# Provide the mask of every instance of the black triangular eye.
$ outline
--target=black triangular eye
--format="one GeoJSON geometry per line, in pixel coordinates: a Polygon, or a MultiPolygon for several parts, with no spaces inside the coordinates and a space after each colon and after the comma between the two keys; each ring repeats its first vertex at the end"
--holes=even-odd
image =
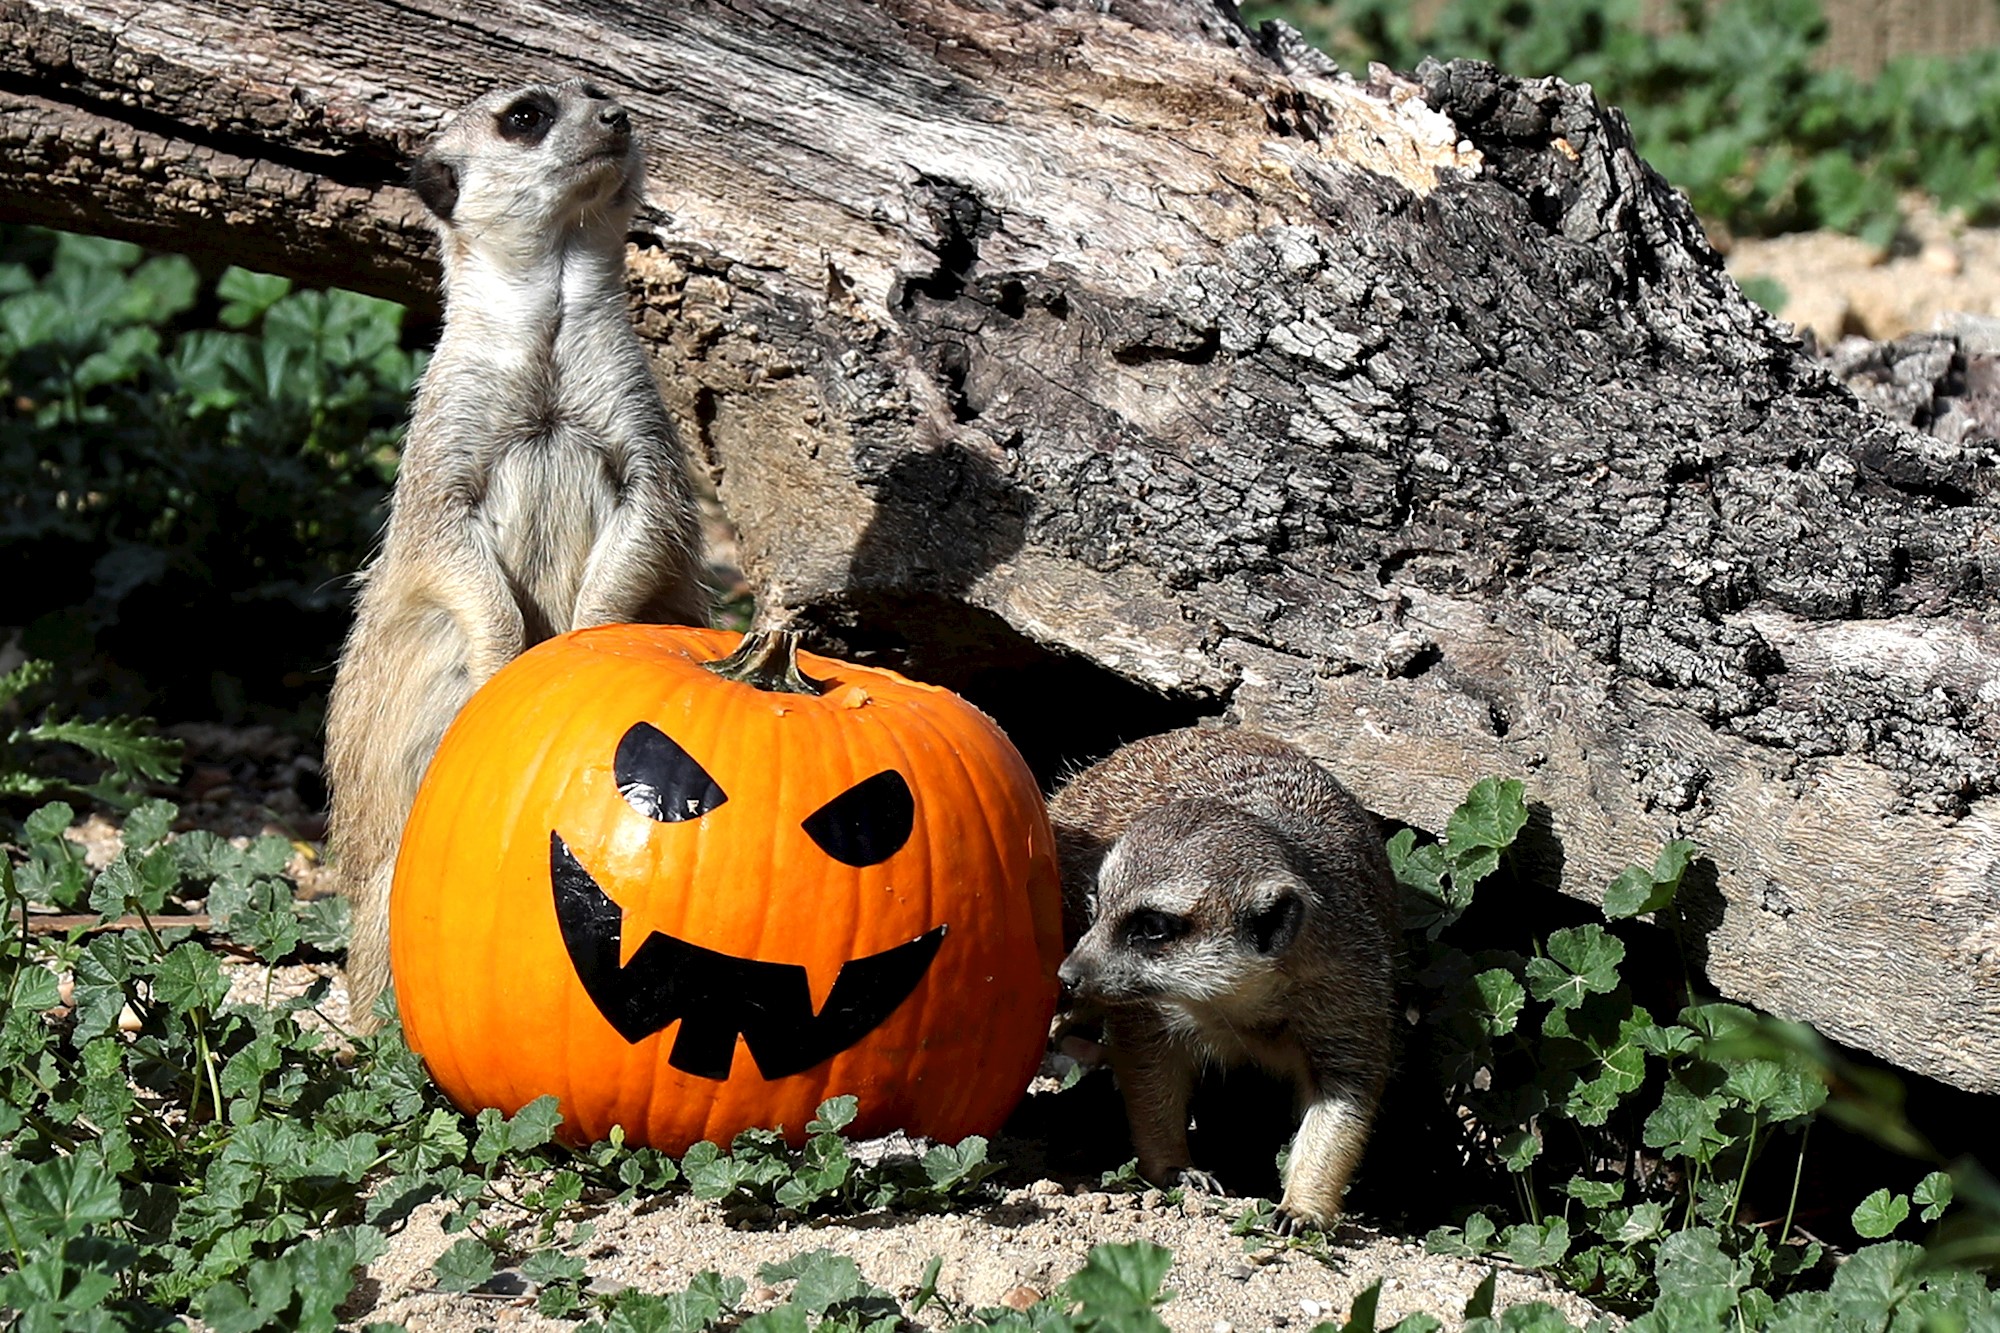
{"type": "Polygon", "coordinates": [[[914,818],[914,799],[906,780],[895,770],[886,770],[860,782],[826,804],[803,821],[802,827],[819,847],[835,860],[856,867],[876,865],[898,852],[910,838],[914,818]]]}
{"type": "Polygon", "coordinates": [[[681,746],[652,725],[642,722],[633,725],[620,740],[614,763],[614,776],[621,794],[636,811],[659,822],[678,822],[698,818],[723,804],[728,798],[716,782],[681,746]]]}

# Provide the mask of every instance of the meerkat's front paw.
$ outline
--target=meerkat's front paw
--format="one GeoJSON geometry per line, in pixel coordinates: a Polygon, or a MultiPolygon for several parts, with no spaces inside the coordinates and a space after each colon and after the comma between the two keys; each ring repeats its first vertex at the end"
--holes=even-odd
{"type": "Polygon", "coordinates": [[[1213,1174],[1190,1167],[1172,1169],[1163,1173],[1161,1182],[1162,1188],[1179,1188],[1196,1194],[1219,1197],[1228,1195],[1228,1191],[1213,1174]]]}
{"type": "Polygon", "coordinates": [[[1281,1203],[1276,1208],[1271,1227],[1278,1235],[1295,1236],[1303,1232],[1324,1230],[1332,1224],[1333,1217],[1320,1218],[1298,1212],[1281,1203]]]}

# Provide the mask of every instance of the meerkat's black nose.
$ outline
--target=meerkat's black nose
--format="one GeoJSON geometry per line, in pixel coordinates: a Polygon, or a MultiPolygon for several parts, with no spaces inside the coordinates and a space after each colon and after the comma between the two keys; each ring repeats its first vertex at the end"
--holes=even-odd
{"type": "Polygon", "coordinates": [[[631,130],[629,115],[623,108],[615,104],[600,111],[599,116],[600,122],[616,134],[629,134],[631,130]]]}

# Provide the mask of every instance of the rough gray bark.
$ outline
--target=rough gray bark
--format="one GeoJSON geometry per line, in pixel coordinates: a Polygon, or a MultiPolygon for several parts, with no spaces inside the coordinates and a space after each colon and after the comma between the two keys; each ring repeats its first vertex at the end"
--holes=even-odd
{"type": "Polygon", "coordinates": [[[1701,909],[1708,976],[1717,988],[1964,1087],[2000,1092],[2000,469],[1987,441],[1922,436],[1861,405],[1725,278],[1686,207],[1637,159],[1622,120],[1577,89],[1458,64],[1346,82],[1280,31],[1248,35],[1223,5],[1165,0],[802,0],[650,6],[591,0],[550,26],[543,9],[283,0],[246,19],[210,0],[0,0],[0,137],[11,163],[0,212],[209,252],[414,300],[426,295],[426,243],[393,176],[412,145],[478,88],[557,68],[616,87],[654,140],[653,213],[637,243],[638,300],[673,404],[715,475],[766,607],[986,698],[1044,759],[1083,758],[1118,736],[1209,713],[1298,740],[1379,812],[1433,829],[1479,775],[1524,776],[1567,891],[1586,897],[1673,835],[1700,842],[1717,874],[1701,909]]]}

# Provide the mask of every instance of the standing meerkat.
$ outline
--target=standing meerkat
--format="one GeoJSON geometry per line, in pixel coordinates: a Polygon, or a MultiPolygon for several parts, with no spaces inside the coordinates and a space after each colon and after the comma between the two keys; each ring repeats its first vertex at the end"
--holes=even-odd
{"type": "Polygon", "coordinates": [[[338,666],[328,713],[329,852],[354,908],[348,967],[351,1018],[359,1031],[373,1029],[372,1005],[389,983],[388,899],[401,830],[426,766],[452,717],[477,687],[529,646],[565,630],[612,622],[705,623],[707,599],[700,582],[698,517],[681,451],[627,310],[624,240],[643,188],[644,156],[624,107],[590,83],[574,80],[489,93],[454,117],[414,163],[410,183],[429,211],[440,242],[446,311],[442,335],[418,387],[382,549],[363,574],[355,622],[338,666]]]}
{"type": "Polygon", "coordinates": [[[1358,1162],[1392,1062],[1396,904],[1393,880],[1377,825],[1334,778],[1300,751],[1276,739],[1240,732],[1189,728],[1129,744],[1067,783],[1049,805],[1063,871],[1067,925],[1083,932],[1058,973],[1078,1002],[1102,1009],[1113,1070],[1123,1095],[1141,1175],[1156,1185],[1215,1189],[1214,1178],[1191,1167],[1187,1106],[1204,1066],[1254,1065],[1293,1085],[1300,1124],[1291,1145],[1280,1206],[1283,1225],[1330,1222],[1358,1162]]]}

